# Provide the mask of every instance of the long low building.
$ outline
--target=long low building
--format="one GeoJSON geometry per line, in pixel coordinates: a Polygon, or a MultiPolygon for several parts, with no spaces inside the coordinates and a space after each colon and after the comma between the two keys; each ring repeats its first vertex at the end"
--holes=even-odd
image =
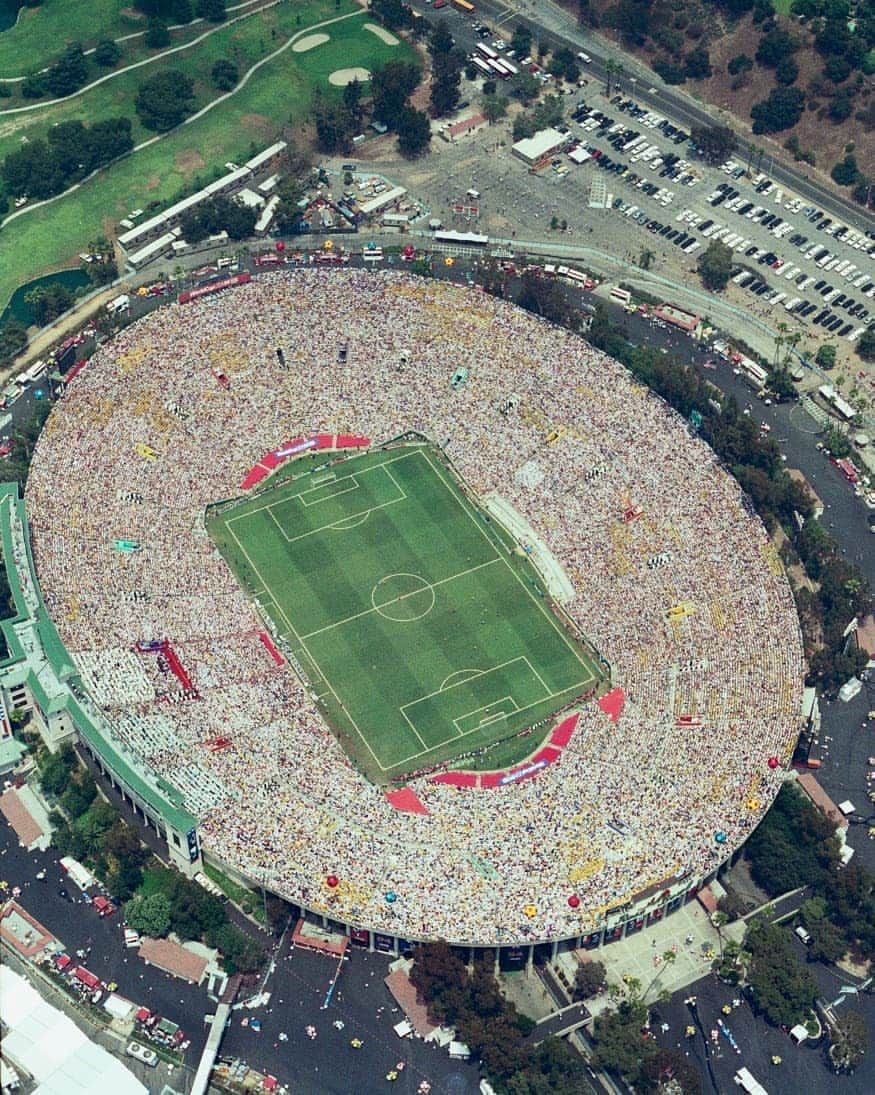
{"type": "Polygon", "coordinates": [[[530,138],[525,138],[517,142],[512,146],[512,150],[515,155],[531,166],[535,165],[557,152],[564,150],[571,142],[571,134],[563,133],[554,128],[547,128],[536,133],[530,138]]]}

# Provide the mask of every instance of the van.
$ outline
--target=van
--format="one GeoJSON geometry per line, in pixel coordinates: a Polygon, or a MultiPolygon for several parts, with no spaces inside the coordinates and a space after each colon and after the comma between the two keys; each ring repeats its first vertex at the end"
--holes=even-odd
{"type": "Polygon", "coordinates": [[[812,942],[811,936],[803,926],[799,925],[794,929],[794,933],[801,942],[806,946],[810,946],[812,942]]]}
{"type": "Polygon", "coordinates": [[[125,928],[124,933],[124,944],[126,948],[131,949],[138,948],[141,942],[139,933],[129,928],[125,928]]]}

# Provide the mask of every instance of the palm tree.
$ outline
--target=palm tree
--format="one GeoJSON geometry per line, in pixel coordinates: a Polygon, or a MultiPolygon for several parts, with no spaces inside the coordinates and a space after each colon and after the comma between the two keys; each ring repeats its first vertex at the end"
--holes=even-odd
{"type": "Polygon", "coordinates": [[[643,270],[649,270],[651,264],[656,254],[651,250],[644,248],[640,254],[638,264],[643,270]]]}
{"type": "Polygon", "coordinates": [[[614,79],[615,77],[618,87],[620,78],[625,75],[625,70],[620,63],[612,59],[608,59],[605,64],[606,90],[605,92],[606,96],[610,96],[614,79]]]}

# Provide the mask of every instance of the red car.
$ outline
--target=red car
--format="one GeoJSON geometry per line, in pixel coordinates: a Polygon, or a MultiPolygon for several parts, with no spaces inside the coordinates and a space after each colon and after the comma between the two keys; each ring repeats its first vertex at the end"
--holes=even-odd
{"type": "Polygon", "coordinates": [[[10,455],[12,451],[12,443],[8,440],[4,440],[0,445],[0,457],[4,458],[10,455]]]}

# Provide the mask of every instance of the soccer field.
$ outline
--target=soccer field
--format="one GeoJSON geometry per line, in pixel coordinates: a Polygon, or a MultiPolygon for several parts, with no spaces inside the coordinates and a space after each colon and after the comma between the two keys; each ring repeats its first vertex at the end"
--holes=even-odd
{"type": "MultiPolygon", "coordinates": [[[[544,601],[536,571],[513,551],[510,537],[467,499],[452,474],[426,445],[369,453],[314,472],[311,461],[256,496],[225,507],[207,519],[210,532],[241,584],[273,621],[279,636],[301,665],[332,727],[364,772],[380,782],[510,737],[532,725],[597,683],[596,659],[567,633],[544,601]]],[[[531,753],[540,739],[520,738],[519,758],[531,753]]]]}

